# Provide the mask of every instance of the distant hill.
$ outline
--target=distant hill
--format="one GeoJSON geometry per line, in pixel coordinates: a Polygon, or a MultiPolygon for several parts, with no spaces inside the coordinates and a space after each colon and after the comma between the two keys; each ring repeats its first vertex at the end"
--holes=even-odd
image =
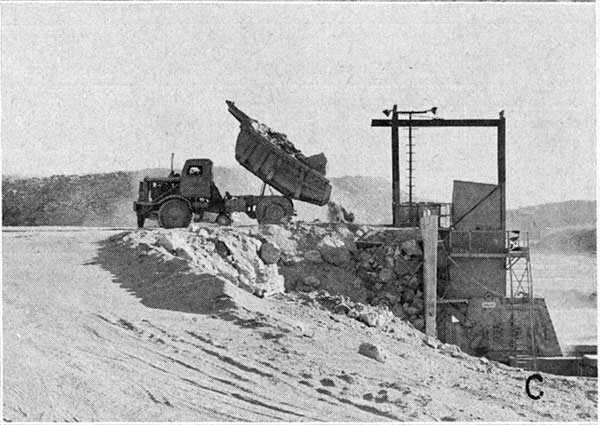
{"type": "Polygon", "coordinates": [[[509,227],[519,228],[533,233],[541,231],[545,229],[555,229],[569,226],[596,225],[596,201],[573,200],[564,202],[552,203],[524,207],[507,211],[507,223],[509,227]]]}
{"type": "MultiPolygon", "coordinates": [[[[103,226],[135,226],[135,217],[132,210],[132,201],[137,198],[138,182],[145,176],[166,176],[170,170],[158,168],[129,172],[120,172],[84,175],[59,175],[42,178],[24,178],[4,175],[2,193],[3,199],[2,222],[5,226],[70,225],[103,226]]],[[[354,212],[357,222],[374,223],[378,224],[391,222],[391,203],[390,184],[386,179],[373,177],[345,176],[330,179],[333,187],[332,200],[342,205],[347,209],[354,212]]],[[[214,179],[223,194],[226,190],[233,194],[259,194],[262,182],[251,174],[240,168],[214,167],[214,179]]],[[[327,221],[327,207],[320,207],[297,201],[295,204],[299,219],[327,221]]]]}
{"type": "Polygon", "coordinates": [[[588,201],[579,200],[555,203],[551,203],[521,208],[507,211],[507,228],[516,229],[529,233],[531,245],[539,249],[568,252],[586,252],[590,253],[596,251],[596,201],[588,201]]]}
{"type": "Polygon", "coordinates": [[[597,248],[596,243],[596,227],[591,227],[572,227],[562,228],[550,231],[544,234],[532,244],[536,249],[567,253],[573,252],[582,253],[595,253],[597,248]]]}
{"type": "MultiPolygon", "coordinates": [[[[2,177],[2,225],[7,226],[69,225],[107,226],[129,224],[130,220],[124,220],[126,208],[125,200],[130,198],[133,193],[130,174],[122,172],[78,176],[54,176],[43,178],[26,178],[2,177]]],[[[131,200],[128,208],[131,213],[131,200]]]]}

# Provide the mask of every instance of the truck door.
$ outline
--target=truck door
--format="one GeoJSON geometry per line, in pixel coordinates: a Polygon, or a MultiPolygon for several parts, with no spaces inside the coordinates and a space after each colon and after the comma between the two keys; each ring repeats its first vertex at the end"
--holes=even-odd
{"type": "Polygon", "coordinates": [[[184,165],[181,177],[181,192],[184,197],[189,198],[210,198],[211,192],[210,192],[212,177],[212,164],[210,160],[188,160],[184,165]]]}

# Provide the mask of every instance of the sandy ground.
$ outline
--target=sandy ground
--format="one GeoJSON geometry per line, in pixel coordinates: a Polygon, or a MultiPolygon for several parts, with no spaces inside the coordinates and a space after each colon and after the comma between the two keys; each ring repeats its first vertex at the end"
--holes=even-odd
{"type": "Polygon", "coordinates": [[[233,290],[230,301],[209,305],[197,277],[140,266],[135,257],[113,247],[105,240],[119,230],[53,228],[49,229],[4,229],[3,236],[3,416],[6,421],[402,421],[456,420],[461,421],[595,421],[597,417],[596,379],[544,376],[544,383],[532,385],[545,394],[536,402],[525,395],[524,385],[528,372],[484,363],[474,358],[455,358],[423,344],[418,333],[401,323],[391,332],[376,331],[346,316],[333,314],[304,297],[287,294],[264,300],[233,290]],[[385,348],[390,355],[384,364],[358,354],[358,346],[367,341],[385,348]]]}

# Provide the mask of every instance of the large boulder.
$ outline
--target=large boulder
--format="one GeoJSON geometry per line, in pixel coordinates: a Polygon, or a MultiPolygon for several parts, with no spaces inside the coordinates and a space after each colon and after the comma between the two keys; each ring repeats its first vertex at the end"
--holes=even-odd
{"type": "Polygon", "coordinates": [[[425,325],[424,319],[421,317],[417,317],[417,318],[412,320],[411,322],[415,328],[419,330],[420,331],[424,331],[425,325]]]}
{"type": "Polygon", "coordinates": [[[402,306],[405,313],[410,316],[413,316],[419,313],[419,309],[416,308],[406,303],[405,302],[402,306]]]}
{"type": "Polygon", "coordinates": [[[348,264],[351,258],[350,252],[346,247],[342,239],[327,235],[321,240],[317,246],[317,248],[325,262],[338,266],[342,266],[348,264]]]}
{"type": "Polygon", "coordinates": [[[193,235],[191,242],[196,248],[196,255],[198,259],[196,266],[199,272],[218,275],[254,294],[261,296],[284,292],[284,279],[279,273],[276,263],[279,258],[280,250],[276,244],[268,241],[261,242],[258,238],[236,230],[218,228],[202,230],[194,229],[189,235],[193,235]]]}
{"type": "Polygon", "coordinates": [[[420,256],[423,254],[419,246],[418,245],[416,240],[412,239],[402,243],[400,247],[401,248],[401,252],[405,259],[409,259],[420,256]]]}
{"type": "Polygon", "coordinates": [[[312,263],[322,263],[322,259],[321,254],[318,250],[311,250],[304,253],[304,258],[308,261],[312,263]]]}
{"type": "Polygon", "coordinates": [[[300,280],[297,284],[296,289],[300,291],[306,292],[310,292],[321,288],[321,281],[317,278],[314,276],[307,276],[300,280]]]}
{"type": "Polygon", "coordinates": [[[284,277],[280,275],[276,264],[272,264],[259,268],[257,272],[257,278],[253,285],[254,292],[261,296],[267,296],[284,292],[284,277]]]}
{"type": "Polygon", "coordinates": [[[393,314],[386,308],[370,308],[360,313],[358,319],[364,323],[371,327],[382,328],[389,324],[393,318],[393,314]]]}
{"type": "Polygon", "coordinates": [[[387,283],[388,283],[392,282],[395,278],[393,271],[388,268],[382,268],[379,273],[379,278],[382,282],[387,283]]]}
{"type": "Polygon", "coordinates": [[[422,297],[415,297],[415,298],[412,303],[413,308],[414,307],[419,311],[423,311],[424,307],[424,301],[422,297]]]}
{"type": "Polygon", "coordinates": [[[410,276],[414,274],[415,269],[419,263],[415,260],[409,260],[411,259],[400,256],[394,258],[394,266],[393,268],[395,273],[399,276],[407,275],[410,276]]]}
{"type": "Polygon", "coordinates": [[[163,248],[173,254],[178,248],[188,247],[187,243],[185,239],[181,234],[174,232],[167,233],[161,233],[157,235],[156,240],[156,245],[163,248]]]}
{"type": "Polygon", "coordinates": [[[370,358],[382,363],[386,363],[385,362],[388,356],[386,350],[379,346],[371,343],[362,343],[359,347],[358,353],[362,355],[370,358]]]}
{"type": "Polygon", "coordinates": [[[355,242],[356,237],[354,233],[349,230],[346,226],[338,226],[336,229],[336,236],[340,238],[343,242],[345,247],[351,252],[355,252],[357,249],[355,242]]]}
{"type": "Polygon", "coordinates": [[[393,307],[392,312],[394,315],[402,319],[407,319],[408,317],[407,313],[404,310],[404,309],[400,303],[398,303],[393,307]]]}
{"type": "Polygon", "coordinates": [[[281,252],[275,244],[271,242],[263,242],[258,253],[265,264],[274,264],[278,262],[281,256],[281,252]]]}
{"type": "Polygon", "coordinates": [[[261,225],[258,231],[252,231],[251,235],[265,242],[269,242],[275,245],[281,252],[281,254],[284,259],[288,257],[293,257],[297,255],[297,244],[293,237],[292,233],[287,229],[279,225],[261,225]]]}
{"type": "Polygon", "coordinates": [[[157,236],[156,241],[156,245],[163,248],[168,252],[184,259],[190,262],[194,261],[195,257],[194,251],[183,235],[177,232],[171,232],[167,233],[162,233],[157,236]]]}
{"type": "Polygon", "coordinates": [[[405,289],[403,292],[402,297],[404,302],[411,303],[415,297],[415,291],[409,288],[405,288],[405,289]]]}

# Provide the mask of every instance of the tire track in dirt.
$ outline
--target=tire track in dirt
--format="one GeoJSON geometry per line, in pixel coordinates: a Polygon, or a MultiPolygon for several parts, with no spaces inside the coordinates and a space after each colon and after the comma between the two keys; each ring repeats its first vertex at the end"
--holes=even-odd
{"type": "MultiPolygon", "coordinates": [[[[235,389],[233,392],[220,390],[212,386],[198,384],[197,382],[186,379],[184,381],[189,383],[193,382],[208,391],[212,391],[221,395],[226,396],[281,413],[292,415],[297,418],[316,420],[318,419],[271,404],[263,402],[255,397],[264,398],[264,394],[258,394],[250,388],[245,387],[242,383],[252,383],[253,387],[257,387],[257,382],[221,366],[220,369],[234,377],[238,382],[233,381],[213,375],[187,362],[162,352],[153,351],[169,363],[178,365],[228,387],[235,389]],[[245,393],[239,393],[240,389],[245,393]]],[[[217,360],[214,365],[226,364],[239,370],[243,373],[249,373],[260,378],[275,379],[273,374],[253,366],[249,366],[243,362],[237,360],[232,357],[190,342],[174,333],[170,333],[154,325],[145,319],[144,324],[160,332],[172,342],[164,345],[175,347],[180,343],[193,346],[202,354],[206,354],[217,360]]],[[[114,320],[101,315],[97,315],[102,321],[115,327],[131,333],[135,337],[150,338],[152,335],[138,325],[121,318],[114,320]]],[[[140,357],[123,352],[128,358],[136,360],[164,373],[173,375],[174,373],[140,357]]],[[[214,342],[207,338],[202,337],[192,332],[186,331],[187,334],[208,345],[215,347],[214,342]]],[[[149,398],[157,404],[162,404],[155,396],[149,398]]],[[[195,360],[198,353],[193,353],[195,360]]],[[[274,415],[272,418],[283,419],[274,415]]]]}
{"type": "MultiPolygon", "coordinates": [[[[262,386],[257,382],[234,373],[225,368],[220,368],[225,372],[232,375],[237,381],[233,381],[210,374],[181,360],[174,358],[173,356],[163,355],[164,358],[177,364],[185,368],[193,371],[233,389],[244,391],[247,395],[235,392],[220,390],[210,386],[201,386],[204,390],[213,391],[225,396],[229,396],[239,400],[245,401],[251,404],[273,410],[282,413],[293,415],[294,417],[315,420],[319,420],[319,418],[311,417],[298,412],[281,408],[275,405],[266,403],[250,396],[252,395],[264,398],[266,391],[261,394],[253,390],[262,386]],[[252,389],[243,385],[243,383],[249,383],[253,384],[252,389]]],[[[273,374],[266,373],[256,368],[247,366],[242,363],[237,361],[232,358],[207,349],[200,348],[203,352],[215,357],[216,359],[243,371],[258,375],[261,378],[277,379],[273,374]]],[[[287,382],[281,381],[282,384],[288,384],[287,382]]],[[[194,381],[193,381],[195,385],[201,385],[194,381]]],[[[183,379],[187,382],[192,383],[187,379],[183,379]]],[[[291,407],[297,407],[292,405],[287,404],[291,407]]],[[[286,403],[280,401],[281,404],[286,403]]]]}
{"type": "Polygon", "coordinates": [[[201,349],[203,352],[212,356],[223,362],[233,366],[242,371],[256,374],[262,377],[271,378],[275,377],[272,374],[262,371],[254,367],[244,365],[242,362],[239,362],[232,358],[228,356],[220,354],[214,351],[206,349],[201,349]]]}
{"type": "MultiPolygon", "coordinates": [[[[187,383],[196,387],[204,390],[211,393],[215,392],[225,397],[231,396],[231,393],[200,384],[199,383],[188,378],[180,377],[181,380],[187,383]]],[[[268,415],[270,418],[278,420],[283,420],[285,419],[277,416],[268,415]]],[[[262,412],[249,409],[246,410],[253,411],[251,412],[256,413],[262,414],[262,412]]],[[[236,404],[232,404],[238,408],[241,408],[237,402],[236,404]]],[[[227,403],[226,401],[223,402],[227,403]]]]}
{"type": "MultiPolygon", "coordinates": [[[[127,359],[134,360],[143,364],[168,376],[178,377],[177,372],[167,369],[169,364],[178,365],[201,375],[210,380],[233,387],[239,390],[247,390],[235,382],[214,376],[199,368],[185,361],[164,353],[165,348],[172,348],[177,349],[177,343],[190,344],[175,334],[166,331],[146,320],[144,324],[160,332],[170,343],[156,338],[140,325],[121,318],[113,319],[97,313],[96,317],[111,327],[125,332],[135,339],[144,339],[156,344],[160,341],[161,347],[157,349],[145,348],[153,356],[137,356],[130,353],[126,350],[119,351],[127,359]],[[165,361],[165,367],[159,366],[153,358],[157,355],[165,361]]],[[[142,390],[153,403],[170,407],[182,404],[186,404],[190,407],[194,406],[184,399],[168,398],[163,395],[162,401],[148,389],[142,385],[142,390]]],[[[208,391],[233,398],[230,392],[218,390],[216,387],[207,385],[203,386],[192,380],[182,379],[182,381],[201,387],[208,391]]],[[[240,378],[246,382],[254,382],[238,374],[233,373],[233,377],[240,378]]],[[[229,420],[239,420],[243,417],[228,415],[229,420]]],[[[271,419],[282,420],[281,417],[271,415],[271,419]]],[[[263,414],[265,413],[252,410],[252,414],[263,414]]],[[[224,373],[230,373],[227,369],[223,368],[224,373]]],[[[199,348],[203,348],[196,344],[192,344],[199,348]]]]}

